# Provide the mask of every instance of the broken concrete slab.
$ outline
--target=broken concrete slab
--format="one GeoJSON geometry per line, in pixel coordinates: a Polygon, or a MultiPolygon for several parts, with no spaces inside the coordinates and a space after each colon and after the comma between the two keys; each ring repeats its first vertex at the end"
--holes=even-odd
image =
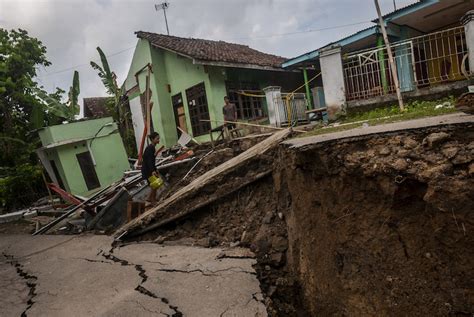
{"type": "Polygon", "coordinates": [[[216,259],[222,249],[212,249],[183,246],[161,246],[153,243],[133,244],[115,248],[111,248],[112,238],[105,236],[82,235],[78,236],[53,236],[1,235],[0,240],[0,290],[0,308],[0,316],[4,310],[9,314],[36,316],[44,315],[51,316],[209,316],[266,316],[266,310],[262,300],[259,284],[253,266],[255,259],[216,259]],[[9,290],[7,297],[4,290],[9,290]]]}

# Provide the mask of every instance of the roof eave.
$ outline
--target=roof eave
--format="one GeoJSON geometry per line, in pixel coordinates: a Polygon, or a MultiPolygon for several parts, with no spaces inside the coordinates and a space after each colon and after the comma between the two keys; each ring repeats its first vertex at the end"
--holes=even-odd
{"type": "MultiPolygon", "coordinates": [[[[430,6],[439,2],[441,0],[425,0],[419,2],[400,9],[384,15],[382,17],[385,22],[386,23],[396,19],[407,15],[412,13],[430,6]]],[[[379,22],[378,21],[378,18],[371,21],[375,23],[379,22]]]]}
{"type": "Polygon", "coordinates": [[[193,59],[193,64],[205,65],[212,66],[229,67],[236,68],[255,69],[260,70],[277,71],[281,71],[286,72],[289,71],[278,67],[269,66],[265,66],[253,64],[232,63],[232,62],[211,61],[205,60],[193,59]]]}

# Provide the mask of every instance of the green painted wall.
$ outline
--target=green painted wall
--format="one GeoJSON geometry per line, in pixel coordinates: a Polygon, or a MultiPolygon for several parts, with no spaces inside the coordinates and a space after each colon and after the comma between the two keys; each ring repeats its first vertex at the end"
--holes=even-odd
{"type": "MultiPolygon", "coordinates": [[[[193,64],[191,59],[179,55],[162,49],[152,48],[146,40],[139,40],[134,55],[125,85],[126,89],[132,88],[136,83],[134,75],[137,71],[148,63],[153,65],[153,74],[151,82],[153,108],[152,113],[154,128],[161,136],[161,143],[167,147],[173,146],[178,139],[171,97],[181,92],[184,104],[188,132],[192,135],[192,130],[189,113],[188,103],[185,90],[203,82],[205,86],[210,118],[211,121],[223,120],[222,108],[224,104],[223,98],[226,94],[226,81],[256,82],[261,89],[267,86],[276,85],[282,86],[282,91],[290,91],[302,84],[303,80],[301,74],[297,73],[221,67],[197,65],[193,64]]],[[[145,76],[142,72],[140,79],[140,91],[145,91],[145,76]]],[[[205,142],[210,140],[210,136],[206,134],[195,138],[199,141],[205,142]]],[[[222,124],[218,122],[211,122],[213,128],[222,124]]],[[[265,110],[267,101],[262,97],[265,110]]],[[[138,98],[138,94],[130,97],[130,99],[138,98]]]]}
{"type": "MultiPolygon", "coordinates": [[[[74,194],[86,197],[118,180],[123,176],[123,172],[129,169],[128,159],[116,123],[112,122],[112,118],[102,118],[49,127],[43,129],[40,133],[46,143],[49,136],[57,142],[66,140],[66,136],[71,140],[82,138],[90,138],[70,144],[60,145],[47,150],[46,153],[49,160],[54,160],[66,190],[74,194]],[[95,168],[96,173],[101,186],[92,190],[88,190],[81,170],[76,155],[80,153],[87,152],[89,149],[92,156],[96,163],[95,168]],[[93,138],[102,126],[104,128],[93,138]],[[108,122],[110,125],[104,127],[108,122]]],[[[48,145],[43,143],[43,146],[48,145]]]]}

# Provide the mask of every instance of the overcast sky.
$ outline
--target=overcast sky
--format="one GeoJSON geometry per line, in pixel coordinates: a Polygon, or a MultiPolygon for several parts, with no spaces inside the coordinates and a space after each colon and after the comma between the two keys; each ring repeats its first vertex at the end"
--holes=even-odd
{"type": "MultiPolygon", "coordinates": [[[[154,4],[165,0],[0,0],[0,27],[8,29],[22,28],[28,31],[30,35],[39,38],[47,47],[47,58],[53,65],[38,70],[38,82],[51,92],[57,86],[67,91],[71,83],[73,71],[79,70],[81,82],[81,98],[107,95],[97,75],[89,65],[89,60],[97,60],[96,46],[100,46],[108,57],[109,63],[118,76],[120,84],[124,80],[131,62],[133,52],[137,39],[134,32],[140,30],[166,34],[163,12],[155,12],[154,4]]],[[[167,15],[171,35],[219,40],[244,44],[261,51],[287,57],[293,57],[319,47],[371,25],[370,21],[376,17],[373,0],[169,0],[170,5],[167,15]],[[307,31],[320,30],[293,34],[286,33],[307,31]]],[[[383,14],[393,10],[393,0],[380,0],[383,14]]],[[[417,1],[414,0],[396,0],[397,7],[402,7],[417,1]]]]}

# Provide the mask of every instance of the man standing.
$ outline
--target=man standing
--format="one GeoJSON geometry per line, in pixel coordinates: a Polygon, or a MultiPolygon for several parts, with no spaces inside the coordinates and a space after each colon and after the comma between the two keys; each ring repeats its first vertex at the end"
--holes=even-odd
{"type": "MultiPolygon", "coordinates": [[[[157,132],[153,132],[148,136],[151,142],[145,149],[144,153],[143,153],[141,170],[143,179],[145,179],[150,185],[150,181],[149,179],[152,175],[156,177],[160,177],[156,169],[155,161],[156,159],[156,151],[155,147],[160,141],[160,137],[157,132]]],[[[147,201],[153,204],[156,202],[156,197],[157,189],[150,186],[150,194],[147,201]]]]}
{"type": "Polygon", "coordinates": [[[230,103],[229,99],[226,95],[224,98],[225,106],[224,104],[223,108],[224,121],[226,121],[225,126],[229,129],[233,129],[235,128],[235,124],[231,123],[227,123],[227,121],[231,121],[233,122],[237,121],[237,112],[235,104],[231,103],[230,103]]]}

